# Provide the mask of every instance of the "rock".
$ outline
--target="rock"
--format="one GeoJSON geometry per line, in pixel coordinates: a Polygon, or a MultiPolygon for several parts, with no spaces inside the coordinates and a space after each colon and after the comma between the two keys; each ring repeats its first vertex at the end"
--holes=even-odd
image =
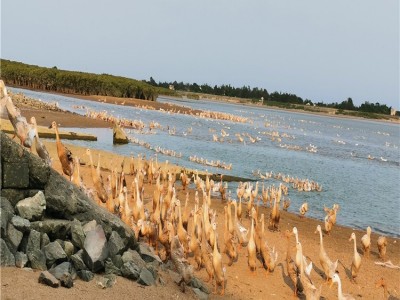
{"type": "Polygon", "coordinates": [[[59,239],[63,240],[71,236],[71,221],[66,220],[52,219],[46,219],[41,221],[31,222],[31,228],[43,233],[46,233],[50,239],[54,241],[54,240],[59,239]]]}
{"type": "Polygon", "coordinates": [[[141,269],[147,266],[145,262],[137,251],[129,249],[130,250],[125,251],[123,255],[122,256],[122,261],[125,263],[130,261],[132,262],[141,269]]]}
{"type": "Polygon", "coordinates": [[[139,276],[138,283],[139,283],[143,285],[149,286],[154,284],[155,282],[155,280],[151,272],[145,268],[143,268],[140,273],[140,278],[139,276]]]}
{"type": "Polygon", "coordinates": [[[29,232],[30,228],[30,221],[19,216],[15,215],[16,216],[13,216],[11,220],[11,224],[18,230],[24,233],[27,232],[29,232]]]}
{"type": "Polygon", "coordinates": [[[129,142],[128,138],[126,134],[122,128],[116,124],[114,124],[113,131],[113,144],[126,144],[129,142]]]}
{"type": "Polygon", "coordinates": [[[46,259],[48,265],[52,265],[53,263],[62,261],[66,260],[67,256],[65,252],[61,246],[58,242],[52,242],[50,243],[44,247],[44,251],[46,259]]]}
{"type": "Polygon", "coordinates": [[[181,275],[173,271],[169,270],[168,271],[168,272],[171,278],[175,283],[179,285],[182,281],[183,279],[181,275]]]}
{"type": "Polygon", "coordinates": [[[210,294],[210,292],[206,285],[200,280],[198,278],[194,277],[193,277],[191,282],[190,284],[193,288],[197,288],[201,290],[203,292],[207,294],[210,294]]]}
{"type": "Polygon", "coordinates": [[[79,251],[70,257],[70,259],[72,262],[74,266],[77,271],[83,270],[87,270],[87,267],[84,262],[82,257],[83,255],[83,250],[79,250],[79,251]]]}
{"type": "Polygon", "coordinates": [[[5,241],[2,239],[0,239],[0,259],[1,257],[0,264],[2,266],[15,266],[15,258],[11,251],[8,248],[5,241]]]}
{"type": "Polygon", "coordinates": [[[44,271],[45,270],[47,270],[46,259],[46,257],[43,251],[39,249],[37,249],[27,253],[28,259],[31,265],[32,269],[36,269],[44,271]]]}
{"type": "Polygon", "coordinates": [[[64,246],[64,250],[67,256],[68,257],[69,257],[74,254],[75,250],[74,246],[71,242],[67,241],[65,241],[64,246]]]}
{"type": "Polygon", "coordinates": [[[50,239],[46,233],[42,233],[41,236],[41,249],[42,249],[47,245],[50,243],[50,239]]]}
{"type": "Polygon", "coordinates": [[[116,231],[112,231],[111,235],[108,241],[108,243],[109,255],[112,257],[118,254],[122,254],[125,250],[126,248],[126,244],[125,242],[116,231]]]}
{"type": "Polygon", "coordinates": [[[193,290],[197,297],[198,298],[201,300],[207,300],[208,298],[208,294],[205,293],[198,288],[193,288],[193,290]]]}
{"type": "Polygon", "coordinates": [[[54,277],[60,280],[63,276],[65,274],[71,274],[71,270],[72,266],[71,263],[67,262],[64,262],[51,269],[49,271],[54,277]]]}
{"type": "MultiPolygon", "coordinates": [[[[79,248],[77,249],[82,249],[84,244],[85,237],[85,233],[80,222],[78,220],[74,219],[72,223],[71,221],[71,241],[75,247],[79,248]]],[[[96,226],[93,226],[93,230],[95,227],[96,226]]]]}
{"type": "Polygon", "coordinates": [[[108,274],[113,274],[117,275],[122,276],[122,273],[120,269],[115,266],[110,258],[106,258],[108,259],[105,262],[105,273],[108,274]]]}
{"type": "Polygon", "coordinates": [[[3,166],[2,172],[3,177],[2,188],[12,188],[25,189],[29,187],[29,173],[27,172],[28,168],[28,163],[25,161],[18,162],[4,162],[2,168],[3,166]]]}
{"type": "Polygon", "coordinates": [[[104,231],[101,225],[97,225],[95,229],[87,233],[84,243],[83,260],[88,268],[93,272],[101,271],[104,267],[104,260],[107,258],[108,254],[107,242],[104,231]]]}
{"type": "Polygon", "coordinates": [[[1,232],[0,232],[2,237],[6,236],[7,230],[7,226],[14,214],[14,209],[12,205],[10,203],[7,198],[1,197],[0,198],[0,210],[1,228],[1,232]]]}
{"type": "Polygon", "coordinates": [[[39,277],[39,283],[41,283],[51,286],[49,287],[58,288],[59,286],[59,282],[52,274],[47,271],[42,271],[39,277]]]}
{"type": "Polygon", "coordinates": [[[117,255],[113,257],[111,257],[113,263],[116,267],[120,269],[124,263],[122,259],[122,256],[121,255],[117,255]]]}
{"type": "Polygon", "coordinates": [[[78,277],[82,280],[86,282],[87,282],[91,281],[94,277],[94,273],[90,272],[92,271],[86,270],[78,270],[77,273],[78,277]]]}
{"type": "Polygon", "coordinates": [[[138,266],[133,263],[132,261],[129,261],[125,263],[124,264],[121,268],[122,276],[129,279],[136,280],[138,279],[140,274],[140,270],[138,266]]]}
{"type": "Polygon", "coordinates": [[[28,164],[29,166],[29,186],[34,187],[39,189],[43,189],[47,183],[48,180],[50,175],[50,168],[46,163],[45,161],[40,158],[36,156],[29,156],[28,164]]]}
{"type": "Polygon", "coordinates": [[[96,220],[91,220],[93,221],[90,221],[83,225],[82,228],[83,230],[85,235],[90,231],[94,230],[96,228],[97,224],[96,220]]]}
{"type": "Polygon", "coordinates": [[[29,197],[34,197],[32,196],[36,195],[39,190],[33,189],[22,189],[24,190],[18,189],[1,189],[1,195],[9,200],[10,204],[14,207],[19,201],[29,197]]]}
{"type": "Polygon", "coordinates": [[[26,247],[26,253],[28,254],[36,250],[40,250],[41,249],[40,245],[41,239],[41,233],[35,230],[31,230],[29,235],[26,247]]]}
{"type": "Polygon", "coordinates": [[[157,278],[158,277],[158,273],[159,263],[156,261],[151,262],[146,264],[146,269],[149,270],[152,274],[154,278],[157,278]]]}
{"type": "Polygon", "coordinates": [[[8,224],[7,236],[8,246],[12,253],[16,253],[17,249],[20,244],[23,237],[23,233],[19,231],[10,223],[11,224],[8,224]]]}
{"type": "Polygon", "coordinates": [[[161,259],[156,255],[154,253],[152,248],[151,248],[147,245],[141,242],[139,242],[137,248],[142,258],[145,262],[151,262],[155,260],[156,260],[160,263],[162,263],[161,259]]]}
{"type": "Polygon", "coordinates": [[[16,206],[16,210],[17,210],[19,215],[23,218],[30,220],[30,221],[41,220],[44,214],[44,210],[46,209],[46,201],[43,192],[39,191],[35,196],[27,198],[18,202],[16,206]]]}
{"type": "Polygon", "coordinates": [[[55,242],[57,242],[63,249],[65,244],[65,243],[66,242],[60,239],[56,239],[55,242]]]}
{"type": "Polygon", "coordinates": [[[108,274],[110,275],[105,275],[102,277],[100,279],[97,283],[97,285],[104,289],[112,287],[116,282],[116,276],[112,274],[108,274]]]}
{"type": "Polygon", "coordinates": [[[72,275],[70,274],[63,274],[61,278],[60,279],[61,286],[68,288],[74,287],[73,286],[73,282],[72,275]]]}
{"type": "Polygon", "coordinates": [[[24,268],[28,261],[28,257],[25,253],[21,252],[16,252],[15,257],[15,266],[19,268],[24,268]]]}

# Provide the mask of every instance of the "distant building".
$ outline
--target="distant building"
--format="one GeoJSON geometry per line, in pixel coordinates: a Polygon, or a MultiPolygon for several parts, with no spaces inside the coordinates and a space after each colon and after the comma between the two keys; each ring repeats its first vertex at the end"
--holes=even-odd
{"type": "Polygon", "coordinates": [[[391,108],[391,113],[390,114],[391,116],[395,116],[397,111],[395,110],[397,109],[391,108]]]}
{"type": "Polygon", "coordinates": [[[169,89],[172,90],[174,90],[174,85],[169,85],[169,89]]]}

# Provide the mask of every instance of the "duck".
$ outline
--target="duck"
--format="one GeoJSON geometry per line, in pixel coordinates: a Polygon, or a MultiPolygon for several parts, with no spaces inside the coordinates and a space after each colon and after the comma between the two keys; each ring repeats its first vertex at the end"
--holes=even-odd
{"type": "Polygon", "coordinates": [[[275,249],[275,247],[272,248],[272,249],[268,246],[267,242],[264,237],[261,241],[260,249],[263,265],[267,272],[266,275],[268,275],[268,272],[273,272],[275,268],[278,257],[278,253],[275,249]]]}
{"type": "MultiPolygon", "coordinates": [[[[221,286],[221,291],[220,295],[224,295],[225,289],[225,280],[226,270],[224,266],[223,268],[222,261],[222,257],[218,250],[217,234],[215,237],[212,260],[214,271],[214,277],[215,281],[214,292],[216,295],[217,291],[217,286],[221,286]]],[[[216,222],[212,225],[214,226],[214,230],[216,231],[216,222]]]]}
{"type": "Polygon", "coordinates": [[[291,202],[290,199],[284,199],[283,202],[283,210],[286,211],[287,211],[290,206],[291,202]]]}
{"type": "Polygon", "coordinates": [[[287,240],[287,245],[286,262],[286,266],[288,275],[292,281],[294,288],[294,297],[297,297],[298,292],[302,292],[302,287],[300,283],[300,280],[299,275],[300,275],[299,270],[292,258],[291,255],[291,251],[290,240],[293,233],[288,230],[285,231],[285,236],[287,240]]]}
{"type": "Polygon", "coordinates": [[[275,196],[273,207],[270,214],[269,228],[274,231],[279,230],[279,226],[280,216],[279,206],[277,202],[277,198],[275,196]]]}
{"type": "Polygon", "coordinates": [[[304,272],[301,276],[301,281],[306,299],[315,300],[319,300],[321,295],[322,288],[322,284],[318,289],[316,287],[311,279],[312,262],[310,262],[310,264],[305,268],[304,272]]]}
{"type": "Polygon", "coordinates": [[[365,255],[369,258],[370,253],[371,239],[371,228],[369,225],[367,228],[367,232],[363,237],[362,235],[361,242],[364,254],[365,255]]]}
{"type": "Polygon", "coordinates": [[[214,278],[214,270],[212,258],[212,251],[207,242],[206,235],[204,230],[202,230],[201,249],[201,254],[202,266],[204,266],[208,275],[208,279],[204,281],[208,282],[214,278]]]}
{"type": "Polygon", "coordinates": [[[178,208],[178,218],[177,233],[178,237],[184,248],[186,254],[188,247],[188,235],[186,230],[184,229],[182,221],[181,206],[180,200],[176,200],[176,204],[178,208]]]}
{"type": "Polygon", "coordinates": [[[256,264],[257,259],[256,256],[256,246],[254,238],[254,220],[252,217],[251,222],[250,236],[249,241],[247,246],[248,252],[248,265],[249,267],[251,272],[256,272],[257,267],[256,264]]]}
{"type": "Polygon", "coordinates": [[[349,241],[354,240],[354,253],[352,262],[351,267],[351,271],[352,281],[355,282],[355,278],[357,277],[359,270],[361,266],[361,257],[357,250],[356,241],[356,236],[354,232],[353,232],[350,237],[349,241]]]}
{"type": "MultiPolygon", "coordinates": [[[[170,251],[169,234],[168,225],[167,223],[165,227],[164,230],[161,222],[159,222],[158,225],[158,240],[165,249],[166,253],[166,257],[170,257],[170,251]]],[[[172,224],[171,225],[172,227],[172,224]]]]}
{"type": "Polygon", "coordinates": [[[247,246],[249,238],[248,235],[249,231],[240,223],[238,219],[237,209],[237,203],[234,201],[233,203],[235,211],[235,218],[234,222],[235,234],[239,242],[239,247],[242,246],[244,247],[247,246]]]}
{"type": "Polygon", "coordinates": [[[108,196],[101,177],[99,177],[97,172],[94,167],[93,162],[92,154],[90,149],[88,149],[87,148],[86,153],[89,157],[90,162],[91,174],[94,186],[98,196],[102,203],[106,203],[108,196]]]}
{"type": "Polygon", "coordinates": [[[228,209],[226,205],[224,208],[225,220],[224,225],[224,247],[225,245],[224,253],[227,255],[229,259],[228,266],[231,266],[236,259],[237,261],[238,255],[236,248],[236,244],[234,241],[234,235],[229,231],[229,227],[228,223],[229,223],[228,209]]]}
{"type": "Polygon", "coordinates": [[[333,223],[331,222],[330,217],[328,214],[326,217],[325,215],[324,222],[324,228],[327,235],[330,235],[330,233],[333,227],[333,223]]]}
{"type": "Polygon", "coordinates": [[[72,181],[72,176],[74,168],[72,153],[68,148],[64,146],[60,139],[58,129],[57,122],[53,121],[50,127],[51,128],[55,130],[56,136],[56,143],[58,156],[61,163],[62,167],[63,174],[70,177],[70,181],[72,181]]]}
{"type": "Polygon", "coordinates": [[[187,231],[188,225],[189,212],[188,205],[189,197],[189,193],[186,193],[185,204],[183,211],[182,218],[182,223],[185,230],[187,231]]]}
{"type": "Polygon", "coordinates": [[[331,285],[332,287],[333,283],[337,283],[338,285],[338,300],[355,300],[355,298],[351,295],[347,294],[343,294],[342,290],[341,281],[341,280],[338,273],[335,273],[332,278],[332,282],[331,285]]]}
{"type": "Polygon", "coordinates": [[[306,202],[302,204],[299,210],[300,214],[300,217],[304,217],[306,213],[308,210],[308,203],[306,202]]]}
{"type": "Polygon", "coordinates": [[[386,260],[386,249],[388,242],[387,243],[387,238],[384,236],[379,236],[378,240],[377,241],[377,245],[379,253],[381,259],[386,260]]]}
{"type": "Polygon", "coordinates": [[[49,164],[50,168],[52,164],[52,161],[48,151],[46,147],[39,138],[39,136],[37,126],[36,118],[33,116],[30,121],[34,128],[35,134],[35,145],[36,151],[39,157],[43,159],[48,166],[49,164]]]}
{"type": "Polygon", "coordinates": [[[32,151],[32,147],[35,135],[35,131],[33,126],[27,122],[26,118],[22,116],[20,111],[13,103],[11,97],[6,94],[5,106],[7,111],[8,117],[14,129],[14,134],[12,138],[13,140],[17,136],[20,140],[21,145],[28,148],[32,151]]]}
{"type": "Polygon", "coordinates": [[[191,228],[189,243],[189,249],[192,254],[193,254],[195,261],[197,264],[197,270],[200,270],[202,265],[201,252],[200,243],[197,237],[196,238],[195,230],[197,222],[197,215],[193,210],[193,224],[191,228]]]}
{"type": "Polygon", "coordinates": [[[323,241],[322,230],[320,225],[318,225],[316,230],[314,234],[319,233],[320,237],[320,246],[319,257],[320,263],[325,274],[326,280],[327,281],[331,280],[333,275],[336,271],[338,264],[338,260],[337,260],[333,263],[330,259],[326,252],[324,248],[323,241]]]}
{"type": "Polygon", "coordinates": [[[242,218],[242,197],[239,197],[239,202],[237,204],[237,208],[236,213],[237,217],[241,222],[242,218]]]}

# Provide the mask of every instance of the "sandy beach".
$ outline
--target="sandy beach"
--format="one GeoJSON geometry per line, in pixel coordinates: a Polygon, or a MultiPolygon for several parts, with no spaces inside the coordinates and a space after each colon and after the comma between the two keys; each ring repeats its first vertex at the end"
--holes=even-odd
{"type": "MultiPolygon", "coordinates": [[[[247,248],[239,249],[239,259],[232,266],[228,266],[228,257],[223,253],[223,264],[226,268],[227,284],[224,296],[210,295],[212,299],[293,299],[293,286],[287,274],[285,258],[287,250],[287,242],[283,234],[286,229],[291,230],[295,225],[299,233],[299,239],[303,247],[303,254],[314,263],[311,277],[316,287],[322,286],[321,296],[325,299],[337,299],[338,292],[336,283],[330,289],[323,278],[319,258],[319,235],[314,233],[318,224],[323,227],[323,222],[308,218],[300,218],[299,215],[281,211],[281,216],[278,233],[266,230],[266,237],[269,246],[274,247],[278,253],[277,265],[273,273],[267,272],[258,260],[256,273],[251,273],[247,264],[247,248]]],[[[378,234],[371,233],[371,255],[369,259],[364,256],[359,239],[366,233],[336,224],[329,236],[324,234],[324,247],[331,260],[339,259],[338,271],[342,282],[343,291],[350,294],[357,299],[383,299],[383,289],[375,287],[375,282],[382,277],[386,281],[389,293],[396,299],[400,296],[400,269],[379,266],[374,262],[382,262],[378,255],[377,244],[378,234]],[[350,281],[350,270],[353,254],[353,242],[348,240],[352,232],[356,233],[358,251],[362,257],[362,264],[355,284],[350,281]]],[[[104,299],[158,299],[187,299],[195,296],[191,293],[183,294],[166,273],[163,277],[167,286],[143,288],[136,283],[119,277],[114,287],[106,290],[100,289],[94,281],[88,283],[78,280],[76,286],[70,290],[61,288],[55,289],[36,283],[39,273],[11,268],[1,268],[1,299],[52,299],[57,296],[67,299],[94,299],[100,297],[104,299]]],[[[23,107],[22,111],[24,115],[34,114],[40,125],[48,125],[53,119],[67,128],[72,123],[76,127],[110,127],[109,123],[63,112],[44,112],[23,107]]],[[[110,169],[120,166],[122,160],[125,159],[125,171],[129,173],[129,158],[118,156],[110,152],[100,151],[103,178],[110,174],[110,169]]],[[[64,144],[72,151],[73,155],[80,157],[82,163],[81,174],[86,187],[94,188],[87,163],[89,158],[85,154],[86,149],[70,145],[66,140],[64,144]]],[[[217,211],[216,219],[219,245],[223,249],[224,204],[218,195],[212,198],[211,207],[217,211]]],[[[388,237],[387,258],[396,266],[400,266],[400,240],[388,237]]],[[[53,160],[53,168],[61,173],[61,167],[57,155],[55,142],[46,142],[45,144],[53,160]]],[[[152,199],[154,184],[146,183],[144,201],[150,212],[152,211],[152,199]]],[[[186,192],[182,190],[181,182],[177,180],[177,198],[184,202],[186,192]]],[[[259,214],[264,213],[266,224],[268,223],[271,207],[260,207],[259,214]]],[[[193,209],[195,189],[189,189],[189,208],[193,209]]],[[[206,270],[195,271],[196,276],[205,281],[208,277],[206,270]]],[[[132,192],[130,188],[134,176],[126,175],[128,194],[132,192]]],[[[291,257],[295,257],[295,240],[293,236],[290,243],[292,248],[291,257]]],[[[250,228],[250,219],[244,218],[242,222],[245,227],[250,228]]],[[[93,155],[96,163],[98,150],[92,148],[93,155]]],[[[95,97],[86,97],[93,101],[100,101],[95,97]]],[[[337,219],[339,224],[341,211],[339,209],[337,219]]],[[[158,104],[150,101],[143,105],[158,104]]],[[[189,220],[189,231],[193,224],[189,220]]],[[[195,265],[192,257],[188,260],[195,265]]],[[[213,290],[211,282],[207,286],[213,290]]],[[[179,168],[175,167],[175,171],[179,173],[179,168]]],[[[299,299],[306,298],[300,294],[299,299]]],[[[126,100],[125,106],[131,101],[126,100]]]]}

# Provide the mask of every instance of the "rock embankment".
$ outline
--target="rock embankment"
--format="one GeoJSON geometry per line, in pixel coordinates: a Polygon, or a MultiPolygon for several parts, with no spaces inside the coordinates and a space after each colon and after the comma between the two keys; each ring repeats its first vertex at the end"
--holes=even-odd
{"type": "MultiPolygon", "coordinates": [[[[132,230],[117,217],[100,207],[86,196],[81,190],[47,165],[38,157],[31,154],[1,132],[1,190],[0,209],[1,229],[0,248],[1,266],[15,266],[19,268],[29,268],[41,270],[38,281],[55,288],[60,286],[72,288],[77,277],[86,282],[95,279],[95,272],[101,277],[96,283],[102,288],[111,287],[116,281],[117,276],[122,276],[135,281],[144,286],[163,284],[163,280],[159,275],[160,270],[167,271],[176,276],[170,263],[163,264],[160,259],[148,245],[137,241],[132,230]]],[[[201,298],[207,298],[207,288],[196,278],[192,281],[193,293],[201,298]]]]}

